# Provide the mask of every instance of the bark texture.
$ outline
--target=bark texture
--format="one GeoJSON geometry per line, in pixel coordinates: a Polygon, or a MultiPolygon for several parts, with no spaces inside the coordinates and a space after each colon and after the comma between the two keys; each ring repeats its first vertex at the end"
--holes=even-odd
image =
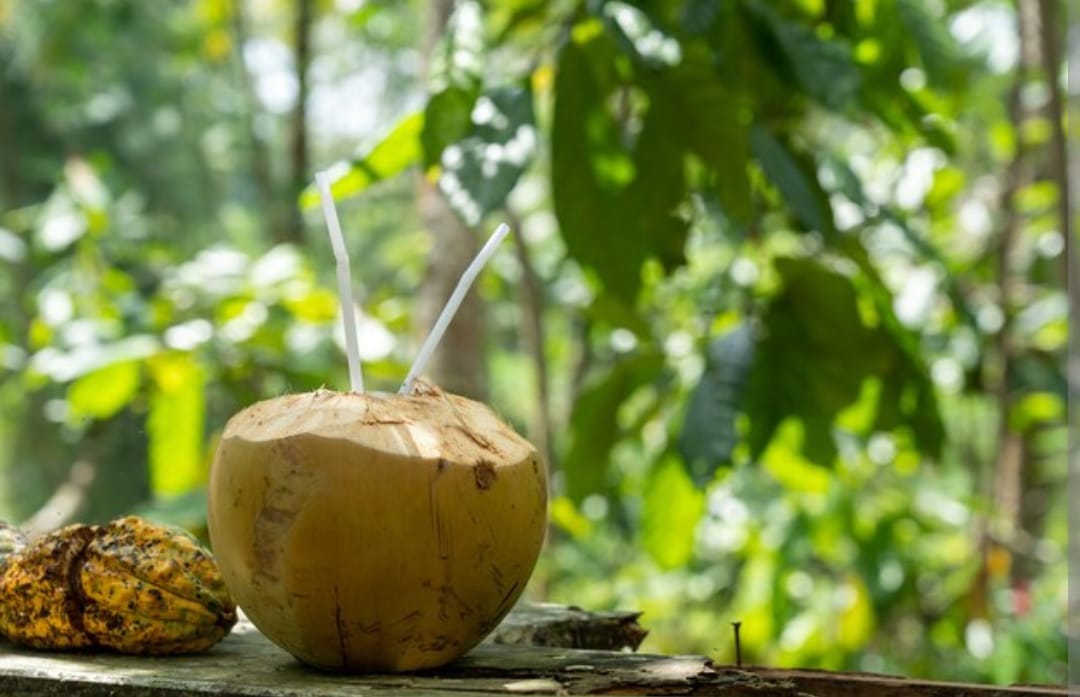
{"type": "MultiPolygon", "coordinates": [[[[464,270],[479,250],[476,232],[463,224],[449,206],[436,184],[424,175],[417,177],[417,199],[421,218],[431,237],[431,248],[426,279],[421,289],[416,314],[416,330],[421,339],[433,324],[464,270]]],[[[427,369],[427,378],[447,391],[485,402],[489,395],[486,368],[484,306],[475,285],[467,296],[447,330],[427,369]]],[[[453,7],[452,0],[431,0],[428,6],[427,30],[421,47],[425,74],[434,47],[445,28],[453,7]]]]}

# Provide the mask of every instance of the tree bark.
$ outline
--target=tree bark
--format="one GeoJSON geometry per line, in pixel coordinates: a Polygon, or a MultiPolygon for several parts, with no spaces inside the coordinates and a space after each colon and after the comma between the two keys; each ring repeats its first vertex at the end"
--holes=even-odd
{"type": "Polygon", "coordinates": [[[310,60],[310,39],[313,16],[313,0],[297,0],[294,24],[295,57],[298,92],[291,126],[290,149],[290,161],[291,165],[289,194],[290,220],[283,241],[299,244],[303,244],[303,218],[297,201],[309,178],[308,163],[307,102],[309,90],[308,71],[310,60]]]}
{"type": "MultiPolygon", "coordinates": [[[[1047,116],[1051,129],[1051,140],[1049,150],[1049,176],[1058,189],[1057,212],[1059,230],[1064,240],[1064,248],[1062,256],[1062,284],[1068,288],[1073,312],[1080,312],[1080,286],[1068,286],[1069,273],[1079,271],[1071,231],[1070,199],[1067,157],[1067,141],[1064,124],[1065,110],[1059,75],[1063,65],[1063,56],[1061,48],[1061,30],[1064,25],[1060,20],[1061,9],[1058,3],[1051,0],[1038,0],[1040,63],[1048,94],[1046,108],[1047,116]]],[[[1074,315],[1073,319],[1080,319],[1080,315],[1074,315]]]]}
{"type": "Polygon", "coordinates": [[[551,414],[548,364],[545,351],[545,335],[543,327],[544,301],[542,283],[533,265],[528,244],[522,233],[522,221],[513,211],[507,210],[507,219],[514,229],[513,242],[522,273],[521,285],[522,341],[533,362],[537,402],[530,411],[531,417],[528,427],[528,437],[537,447],[551,471],[555,469],[551,414]]]}
{"type": "MultiPolygon", "coordinates": [[[[416,315],[419,333],[426,334],[452,293],[463,271],[479,251],[475,234],[460,221],[434,183],[421,175],[417,193],[421,216],[432,240],[427,275],[421,289],[416,315]]],[[[454,319],[450,324],[428,367],[428,378],[447,391],[486,402],[489,396],[486,369],[484,306],[475,286],[466,296],[454,319]]]]}
{"type": "MultiPolygon", "coordinates": [[[[415,316],[418,334],[424,335],[433,324],[464,270],[479,250],[475,232],[464,225],[450,207],[434,182],[422,174],[417,178],[417,199],[421,216],[432,240],[427,276],[422,286],[415,316]]],[[[475,286],[468,294],[429,364],[427,377],[445,390],[486,402],[489,396],[486,367],[484,306],[475,286]]],[[[451,0],[431,0],[428,5],[428,29],[424,37],[422,52],[425,74],[436,42],[445,29],[453,6],[451,0]]]]}
{"type": "MultiPolygon", "coordinates": [[[[1014,131],[1018,136],[1017,151],[1006,175],[1006,185],[1002,194],[1004,218],[998,269],[1002,308],[1005,318],[998,340],[1002,371],[998,397],[1000,410],[996,497],[999,514],[997,534],[1011,554],[1010,580],[1018,602],[1017,612],[1026,612],[1028,585],[1037,574],[1039,565],[1034,542],[1044,525],[1046,510],[1046,484],[1041,472],[1043,459],[1036,453],[1035,440],[1043,425],[1036,424],[1019,433],[1009,422],[1015,403],[1016,365],[1022,357],[1013,337],[1012,316],[1022,300],[1015,297],[1017,282],[1012,266],[1013,248],[1025,222],[1015,205],[1014,198],[1019,191],[1039,178],[1049,179],[1059,189],[1055,214],[1065,243],[1060,265],[1063,284],[1067,287],[1070,267],[1075,267],[1070,229],[1063,103],[1058,77],[1061,67],[1059,32],[1055,4],[1046,0],[1018,0],[1017,7],[1020,53],[1016,82],[1010,100],[1010,116],[1014,131]],[[1050,145],[1035,149],[1023,141],[1024,122],[1035,116],[1045,117],[1051,125],[1050,145]],[[1024,107],[1020,99],[1021,89],[1040,82],[1047,88],[1048,100],[1037,114],[1024,107]]],[[[1070,315],[1075,322],[1077,309],[1075,302],[1071,304],[1070,315]]],[[[1075,296],[1077,289],[1075,285],[1067,293],[1075,296]]]]}
{"type": "MultiPolygon", "coordinates": [[[[1013,266],[1016,244],[1023,222],[1015,203],[1016,194],[1030,182],[1031,173],[1028,161],[1028,148],[1020,136],[1026,115],[1021,99],[1021,93],[1029,78],[1032,61],[1036,57],[1034,32],[1037,21],[1032,12],[1034,8],[1032,0],[1018,0],[1017,11],[1020,59],[1008,101],[1009,116],[1013,130],[1017,135],[1016,149],[1007,169],[1000,199],[1002,219],[996,252],[998,299],[1003,321],[994,340],[999,368],[996,384],[996,396],[998,411],[997,438],[997,456],[994,469],[994,497],[996,515],[985,532],[1009,549],[1020,523],[1024,456],[1022,436],[1013,429],[1010,422],[1014,403],[1013,392],[1017,356],[1013,334],[1013,318],[1017,302],[1015,297],[1016,283],[1013,266]]],[[[982,540],[984,563],[988,563],[989,539],[982,540]]],[[[980,578],[985,583],[990,580],[984,573],[980,578]]]]}
{"type": "Polygon", "coordinates": [[[255,197],[259,210],[264,212],[271,240],[281,241],[287,238],[289,207],[277,189],[266,141],[260,133],[257,124],[260,113],[260,108],[243,54],[243,50],[250,36],[246,0],[232,0],[230,11],[230,27],[234,49],[235,78],[246,112],[243,116],[243,129],[247,138],[250,156],[250,171],[254,185],[255,197]]]}

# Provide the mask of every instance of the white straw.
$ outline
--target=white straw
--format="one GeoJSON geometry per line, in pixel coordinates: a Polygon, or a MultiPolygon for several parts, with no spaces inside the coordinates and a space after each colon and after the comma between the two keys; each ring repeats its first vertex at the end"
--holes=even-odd
{"type": "Polygon", "coordinates": [[[317,172],[314,177],[318,188],[336,263],[339,298],[343,321],[351,391],[358,393],[364,392],[363,380],[359,358],[355,311],[350,278],[350,264],[330,186],[330,178],[327,172],[317,172]]]}
{"type": "Polygon", "coordinates": [[[510,231],[509,225],[502,223],[497,228],[471,263],[467,267],[429,334],[422,345],[399,392],[401,394],[411,394],[416,380],[425,368],[430,358],[478,274],[494,254],[498,246],[510,231]]]}

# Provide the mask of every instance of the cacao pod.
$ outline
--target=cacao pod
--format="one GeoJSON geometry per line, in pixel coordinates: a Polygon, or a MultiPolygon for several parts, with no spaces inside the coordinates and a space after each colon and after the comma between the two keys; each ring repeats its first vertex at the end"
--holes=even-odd
{"type": "MultiPolygon", "coordinates": [[[[124,517],[104,526],[72,525],[40,538],[17,550],[15,536],[5,563],[0,557],[0,633],[14,643],[40,649],[110,648],[124,653],[157,655],[203,651],[224,637],[236,622],[236,607],[211,556],[188,534],[177,528],[152,524],[137,517],[124,517]]],[[[0,529],[0,553],[4,545],[4,531],[0,529]]]]}

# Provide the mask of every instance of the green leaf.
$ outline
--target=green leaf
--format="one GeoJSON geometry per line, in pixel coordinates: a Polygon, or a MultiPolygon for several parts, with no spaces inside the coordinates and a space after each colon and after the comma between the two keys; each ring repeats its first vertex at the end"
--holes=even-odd
{"type": "Polygon", "coordinates": [[[749,442],[752,456],[757,457],[771,441],[780,423],[791,417],[802,423],[803,453],[816,464],[831,464],[837,452],[832,433],[838,414],[859,399],[864,380],[876,376],[881,382],[874,428],[881,431],[904,426],[912,430],[921,449],[931,455],[939,453],[943,442],[943,428],[932,383],[912,338],[891,321],[882,321],[873,326],[864,325],[852,279],[813,260],[804,258],[779,258],[775,265],[783,281],[783,289],[768,305],[762,319],[763,335],[757,346],[758,361],[751,373],[746,410],[750,418],[749,442]]]}
{"type": "Polygon", "coordinates": [[[562,464],[566,480],[566,495],[576,503],[590,494],[604,491],[608,485],[608,468],[611,449],[622,434],[617,421],[617,413],[620,405],[639,387],[658,379],[663,369],[664,361],[661,355],[644,353],[628,357],[615,364],[609,373],[584,388],[575,401],[570,421],[569,446],[562,464]]]}
{"type": "Polygon", "coordinates": [[[680,23],[684,31],[689,35],[695,37],[704,37],[713,29],[721,15],[724,5],[713,0],[686,0],[682,6],[680,23]]]}
{"type": "Polygon", "coordinates": [[[828,468],[807,460],[802,454],[807,434],[803,422],[793,418],[787,418],[778,425],[774,436],[762,454],[761,460],[764,468],[785,490],[808,496],[822,496],[828,492],[832,479],[828,468]]]}
{"type": "Polygon", "coordinates": [[[798,80],[804,90],[812,97],[826,107],[840,110],[850,105],[859,88],[860,76],[851,55],[851,51],[847,43],[836,39],[826,40],[820,39],[809,27],[799,24],[784,22],[778,29],[781,44],[787,52],[798,80]]]}
{"type": "Polygon", "coordinates": [[[703,491],[696,488],[677,457],[669,456],[661,461],[648,477],[644,494],[641,526],[642,542],[645,549],[662,569],[673,569],[683,567],[693,558],[696,528],[705,510],[705,496],[703,491]]]}
{"type": "MultiPolygon", "coordinates": [[[[841,237],[844,254],[856,263],[861,273],[857,279],[880,319],[880,331],[896,349],[893,368],[879,395],[875,428],[882,431],[904,425],[911,428],[919,448],[931,456],[940,455],[945,439],[944,426],[935,391],[918,337],[913,331],[902,324],[895,314],[893,296],[862,245],[852,236],[841,237]]],[[[958,312],[972,328],[976,326],[976,321],[961,288],[951,279],[945,287],[958,312]]]]}
{"type": "Polygon", "coordinates": [[[653,90],[656,98],[676,105],[677,119],[670,136],[681,137],[686,149],[699,157],[715,176],[715,186],[724,213],[737,223],[747,223],[752,216],[751,193],[747,167],[750,157],[749,131],[739,115],[746,107],[745,98],[726,84],[723,78],[713,67],[689,55],[685,61],[656,83],[664,89],[653,90]]]}
{"type": "MultiPolygon", "coordinates": [[[[564,19],[562,15],[553,11],[552,4],[545,0],[503,0],[502,2],[491,4],[486,8],[493,37],[491,42],[496,45],[504,45],[517,41],[525,42],[536,39],[536,35],[556,22],[564,19]]],[[[561,8],[564,15],[568,8],[561,8]]]]}
{"type": "Polygon", "coordinates": [[[601,290],[584,310],[585,315],[589,318],[608,324],[609,326],[629,329],[641,338],[651,337],[652,325],[641,313],[635,311],[634,307],[626,303],[620,298],[608,292],[601,290]]]}
{"type": "Polygon", "coordinates": [[[736,418],[742,409],[745,389],[748,383],[754,356],[754,338],[751,326],[744,322],[708,344],[705,370],[691,396],[679,442],[679,449],[696,484],[701,487],[708,483],[719,466],[730,464],[732,452],[737,444],[736,418]]]}
{"type": "Polygon", "coordinates": [[[828,198],[816,177],[812,162],[791,150],[786,144],[772,135],[764,127],[756,126],[751,129],[751,142],[754,155],[768,178],[779,191],[794,217],[809,229],[815,230],[827,235],[835,230],[828,198]]]}
{"type": "Polygon", "coordinates": [[[941,19],[934,16],[924,0],[896,0],[896,9],[907,44],[915,47],[926,74],[928,84],[938,87],[959,88],[964,87],[967,64],[960,50],[959,46],[941,19]]]}
{"type": "Polygon", "coordinates": [[[810,27],[803,23],[784,20],[769,3],[753,1],[744,4],[752,26],[756,31],[758,51],[764,61],[773,66],[782,82],[789,83],[793,82],[808,95],[826,107],[839,110],[851,104],[860,87],[861,79],[847,43],[839,39],[823,39],[810,27]]]}
{"type": "MultiPolygon", "coordinates": [[[[365,154],[350,161],[344,174],[332,184],[332,194],[336,200],[358,195],[377,182],[394,177],[422,160],[423,151],[420,138],[424,122],[423,112],[415,112],[401,119],[390,132],[365,154]]],[[[301,206],[305,208],[317,207],[320,203],[319,193],[313,185],[307,187],[302,193],[300,199],[301,206]]]]}
{"type": "Polygon", "coordinates": [[[625,53],[638,63],[651,68],[671,67],[679,63],[681,55],[681,47],[676,39],[663,33],[645,12],[629,3],[616,0],[610,0],[600,6],[600,14],[609,30],[625,53]]]}
{"type": "Polygon", "coordinates": [[[430,167],[438,162],[446,147],[462,139],[468,133],[471,123],[470,117],[478,93],[451,86],[433,95],[426,104],[424,111],[424,125],[421,135],[425,167],[430,167]]]}
{"type": "MultiPolygon", "coordinates": [[[[615,51],[608,36],[600,32],[582,29],[573,33],[580,40],[564,44],[559,56],[552,136],[552,188],[555,211],[570,257],[595,271],[606,292],[632,308],[641,285],[641,267],[646,258],[655,258],[669,271],[684,263],[689,220],[678,211],[687,199],[686,156],[692,142],[706,150],[713,147],[712,136],[724,129],[710,124],[711,115],[703,115],[688,135],[688,109],[678,85],[670,85],[657,75],[641,81],[649,100],[636,139],[626,138],[610,111],[611,97],[619,88],[616,76],[612,73],[615,51]]],[[[745,171],[745,158],[725,165],[745,171]]]]}
{"type": "Polygon", "coordinates": [[[1042,391],[1026,394],[1014,405],[1009,417],[1010,426],[1018,432],[1027,432],[1038,426],[1060,422],[1065,414],[1065,405],[1060,396],[1051,392],[1042,391]]]}
{"type": "Polygon", "coordinates": [[[862,649],[870,639],[875,627],[874,609],[869,590],[864,580],[855,573],[850,572],[844,575],[842,583],[837,590],[837,596],[846,597],[847,601],[839,610],[835,632],[836,642],[847,651],[854,653],[862,649]]]}
{"type": "Polygon", "coordinates": [[[647,255],[647,242],[641,235],[629,233],[634,222],[622,195],[628,182],[624,169],[631,163],[620,141],[616,125],[607,110],[606,99],[612,88],[613,49],[603,36],[582,31],[587,37],[585,44],[569,41],[560,49],[555,82],[555,100],[551,139],[552,193],[555,212],[569,255],[580,263],[593,269],[607,290],[632,306],[641,284],[640,269],[647,255]]]}
{"type": "Polygon", "coordinates": [[[141,380],[141,373],[139,363],[134,361],[121,361],[87,374],[73,382],[68,389],[67,397],[72,417],[79,420],[88,418],[102,420],[110,418],[129,404],[138,392],[141,380]]]}
{"type": "Polygon", "coordinates": [[[154,387],[150,395],[147,425],[151,489],[155,496],[169,496],[187,493],[205,484],[206,471],[204,458],[205,372],[192,355],[176,353],[159,355],[148,363],[154,387]]]}
{"type": "Polygon", "coordinates": [[[438,183],[449,205],[465,223],[471,226],[477,225],[487,213],[502,206],[523,172],[532,160],[538,138],[534,122],[532,94],[529,90],[519,87],[500,87],[480,95],[472,112],[472,123],[468,136],[444,150],[442,158],[442,174],[438,183]]]}
{"type": "MultiPolygon", "coordinates": [[[[862,93],[862,99],[868,110],[880,118],[885,125],[898,134],[915,136],[923,139],[929,144],[940,149],[948,155],[955,155],[957,147],[956,138],[947,121],[937,114],[933,114],[922,104],[917,95],[906,91],[883,87],[879,82],[868,81],[862,93]]],[[[886,76],[890,83],[896,80],[895,74],[886,76]]]]}
{"type": "Polygon", "coordinates": [[[644,118],[634,155],[635,178],[628,191],[626,206],[632,213],[632,226],[626,230],[626,234],[639,236],[645,240],[648,255],[658,259],[664,268],[669,271],[685,263],[685,248],[689,225],[689,220],[676,214],[675,208],[686,198],[686,185],[682,151],[673,143],[672,134],[680,128],[677,106],[667,99],[654,97],[644,118]]]}
{"type": "Polygon", "coordinates": [[[752,371],[747,412],[750,417],[749,445],[754,458],[764,450],[779,424],[790,416],[803,423],[803,447],[808,457],[818,464],[831,464],[835,456],[835,446],[831,433],[832,424],[840,411],[858,399],[864,377],[881,373],[888,367],[891,351],[886,337],[862,325],[852,280],[809,259],[799,258],[779,258],[776,267],[783,280],[783,289],[770,303],[763,316],[763,336],[757,347],[758,361],[752,371]]]}

